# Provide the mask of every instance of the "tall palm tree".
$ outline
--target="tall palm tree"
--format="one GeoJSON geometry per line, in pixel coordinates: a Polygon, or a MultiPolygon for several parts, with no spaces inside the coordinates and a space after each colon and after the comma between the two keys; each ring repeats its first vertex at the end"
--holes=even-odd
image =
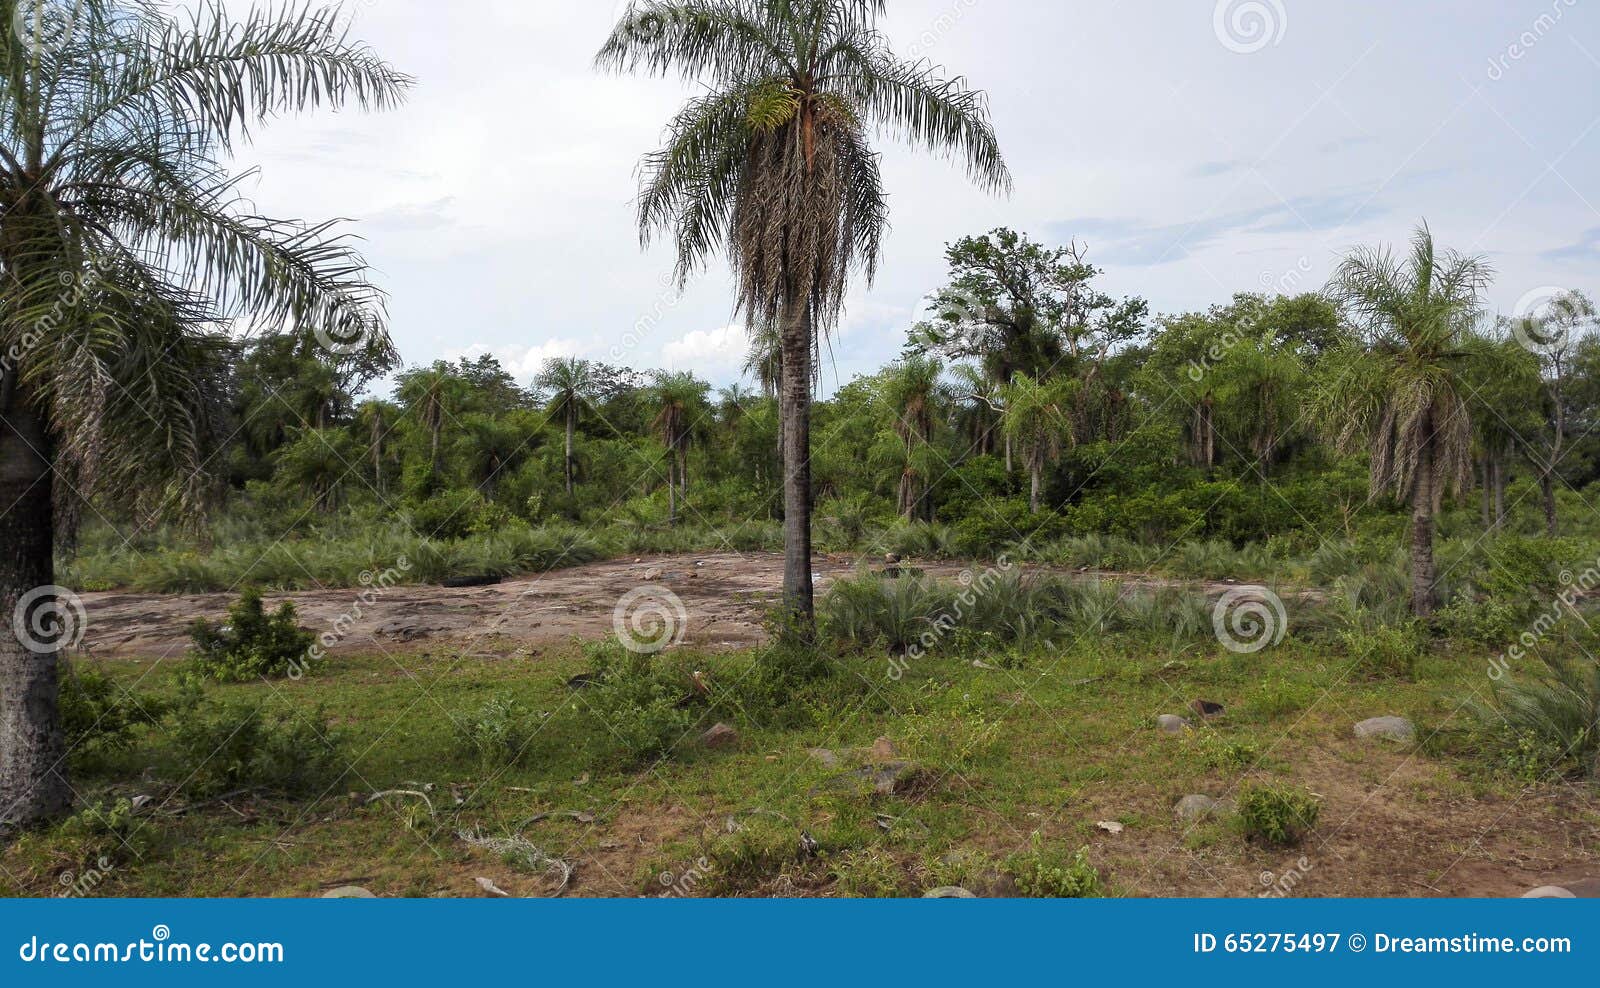
{"type": "Polygon", "coordinates": [[[1019,449],[1030,476],[1030,512],[1038,515],[1042,510],[1043,480],[1044,469],[1059,460],[1065,448],[1075,444],[1075,432],[1071,416],[1074,398],[1080,382],[1064,378],[1039,381],[1023,373],[1002,389],[1004,404],[1004,428],[1019,449]]]}
{"type": "Polygon", "coordinates": [[[694,432],[706,413],[706,399],[710,386],[696,379],[689,373],[664,373],[659,376],[650,393],[658,411],[651,425],[672,458],[669,473],[669,519],[676,523],[678,494],[688,495],[688,454],[693,444],[694,432]]]}
{"type": "Polygon", "coordinates": [[[363,402],[357,409],[355,424],[358,435],[364,436],[376,491],[381,497],[387,490],[387,476],[386,465],[395,462],[390,436],[402,416],[400,409],[392,403],[375,399],[363,402]]]}
{"type": "Polygon", "coordinates": [[[401,100],[410,81],[345,35],[338,10],[255,11],[241,21],[208,4],[174,19],[166,5],[144,0],[75,0],[72,18],[52,22],[47,36],[36,36],[30,0],[0,0],[0,122],[0,354],[0,573],[0,822],[31,824],[61,813],[69,803],[63,736],[57,712],[57,643],[22,639],[13,609],[35,589],[53,587],[54,500],[86,495],[132,499],[151,491],[180,490],[177,508],[196,508],[209,488],[204,469],[214,447],[215,411],[227,388],[220,361],[231,345],[216,327],[241,320],[271,331],[289,325],[343,345],[387,348],[381,294],[367,282],[362,258],[327,224],[311,226],[259,216],[224,165],[249,126],[315,106],[385,108],[401,100]]]}
{"type": "Polygon", "coordinates": [[[874,128],[931,150],[961,155],[976,182],[993,189],[1009,188],[1010,178],[988,119],[986,99],[957,80],[946,80],[928,63],[897,60],[876,26],[886,0],[640,0],[631,4],[596,57],[600,68],[619,72],[676,73],[706,86],[671,121],[665,146],[646,158],[638,218],[644,242],[661,233],[676,243],[678,278],[684,282],[718,250],[726,252],[738,283],[738,303],[752,331],[777,326],[780,343],[786,557],[784,599],[798,637],[814,635],[811,535],[810,410],[819,341],[835,326],[852,275],[860,271],[871,284],[879,259],[889,208],[871,139],[874,128]]]}
{"type": "Polygon", "coordinates": [[[1320,398],[1322,416],[1336,444],[1345,452],[1367,451],[1371,458],[1371,488],[1374,496],[1390,490],[1412,509],[1412,609],[1417,618],[1429,618],[1438,606],[1434,554],[1435,518],[1446,492],[1468,489],[1472,481],[1473,418],[1469,405],[1469,383],[1476,369],[1492,357],[1492,343],[1476,331],[1482,315],[1481,298],[1493,276],[1486,260],[1439,250],[1425,223],[1415,234],[1409,256],[1401,258],[1385,247],[1357,249],[1346,258],[1334,276],[1330,292],[1360,324],[1363,336],[1330,356],[1328,381],[1320,398]]]}
{"type": "Polygon", "coordinates": [[[885,376],[882,398],[894,417],[893,430],[901,445],[902,470],[899,483],[898,504],[901,515],[908,520],[932,520],[932,504],[928,497],[927,485],[931,467],[937,469],[937,459],[930,465],[928,455],[936,426],[943,418],[945,391],[940,382],[942,366],[938,359],[913,354],[891,368],[885,376]]]}
{"type": "Polygon", "coordinates": [[[548,409],[549,414],[562,416],[565,427],[564,475],[567,496],[573,495],[575,486],[575,434],[583,408],[595,397],[598,391],[599,380],[590,361],[573,358],[557,358],[549,361],[535,380],[536,387],[551,394],[548,409]]]}

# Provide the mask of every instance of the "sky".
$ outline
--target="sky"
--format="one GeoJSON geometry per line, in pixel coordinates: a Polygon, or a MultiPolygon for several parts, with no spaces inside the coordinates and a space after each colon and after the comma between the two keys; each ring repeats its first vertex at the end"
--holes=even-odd
{"type": "MultiPolygon", "coordinates": [[[[823,377],[826,390],[895,359],[927,296],[944,283],[946,244],[1007,225],[1050,243],[1085,243],[1109,293],[1146,297],[1157,314],[1202,309],[1245,291],[1306,291],[1322,287],[1343,252],[1358,244],[1403,243],[1425,219],[1442,245],[1489,257],[1499,273],[1489,302],[1507,314],[1560,288],[1600,292],[1600,0],[891,0],[883,28],[899,54],[927,58],[987,92],[994,124],[1017,185],[1009,198],[979,192],[953,163],[882,142],[893,224],[877,284],[854,286],[823,377]]],[[[692,87],[675,79],[599,75],[591,59],[625,4],[598,0],[351,0],[351,33],[418,81],[405,107],[378,115],[326,112],[271,122],[236,163],[261,170],[246,189],[262,211],[284,218],[347,218],[389,299],[390,331],[408,366],[490,352],[524,383],[552,356],[578,356],[636,367],[689,370],[721,386],[738,380],[746,346],[725,266],[717,261],[680,293],[671,282],[671,251],[640,248],[633,212],[639,158],[658,144],[665,123],[692,87]]]]}

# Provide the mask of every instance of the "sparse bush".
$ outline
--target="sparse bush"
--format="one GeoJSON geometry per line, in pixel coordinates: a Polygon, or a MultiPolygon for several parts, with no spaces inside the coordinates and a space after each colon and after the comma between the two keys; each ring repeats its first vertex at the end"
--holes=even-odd
{"type": "Polygon", "coordinates": [[[830,860],[830,872],[840,897],[881,899],[894,898],[902,895],[908,890],[906,875],[892,856],[878,849],[861,849],[846,852],[830,860]]]}
{"type": "Polygon", "coordinates": [[[496,769],[518,764],[525,754],[531,738],[529,727],[533,716],[514,698],[506,693],[491,698],[475,711],[460,718],[452,718],[457,748],[485,769],[496,769]]]}
{"type": "Polygon", "coordinates": [[[585,649],[594,666],[595,682],[582,693],[582,704],[600,724],[606,743],[620,747],[633,762],[643,762],[668,754],[689,733],[695,722],[695,714],[684,706],[690,692],[688,678],[658,656],[631,653],[614,640],[585,649]]]}
{"type": "Polygon", "coordinates": [[[1321,806],[1316,797],[1303,788],[1257,784],[1245,787],[1238,797],[1238,819],[1241,830],[1246,837],[1274,847],[1288,847],[1296,845],[1315,827],[1320,816],[1321,806]]]}
{"type": "Polygon", "coordinates": [[[1105,891],[1100,873],[1089,861],[1086,847],[1073,853],[1058,847],[1045,847],[1040,835],[1035,833],[1030,850],[1011,855],[1004,863],[1003,870],[1014,878],[1021,896],[1031,898],[1079,899],[1104,897],[1105,891]]]}
{"type": "Polygon", "coordinates": [[[920,576],[882,578],[868,573],[836,583],[822,603],[820,616],[824,634],[837,641],[865,648],[877,642],[895,654],[903,654],[930,635],[938,637],[936,623],[948,610],[954,595],[950,588],[920,576]]]}
{"type": "Polygon", "coordinates": [[[59,710],[69,750],[75,762],[87,761],[114,752],[126,751],[132,747],[135,733],[139,727],[158,724],[168,711],[169,705],[159,698],[126,690],[104,672],[80,665],[63,664],[60,679],[59,710]]]}
{"type": "Polygon", "coordinates": [[[180,698],[171,737],[177,758],[176,772],[192,795],[210,795],[244,789],[262,789],[288,796],[317,795],[348,766],[344,737],[332,728],[323,709],[309,714],[288,709],[267,710],[264,705],[243,701],[215,701],[192,688],[180,698]]]}
{"type": "Polygon", "coordinates": [[[1417,666],[1422,654],[1422,641],[1414,626],[1397,627],[1379,627],[1368,630],[1359,628],[1346,631],[1341,637],[1344,650],[1355,662],[1357,670],[1372,677],[1410,679],[1415,677],[1417,666]]]}
{"type": "Polygon", "coordinates": [[[125,798],[109,802],[102,801],[87,805],[61,823],[57,833],[72,844],[75,864],[104,871],[106,866],[139,858],[150,851],[159,834],[150,821],[138,819],[131,801],[125,798]]]}
{"type": "Polygon", "coordinates": [[[1519,775],[1525,777],[1536,771],[1540,778],[1552,773],[1600,776],[1600,677],[1600,661],[1587,657],[1551,659],[1531,678],[1500,683],[1492,706],[1473,704],[1490,746],[1519,775]]]}
{"type": "Polygon", "coordinates": [[[191,630],[194,647],[194,668],[203,676],[225,682],[241,682],[263,678],[269,679],[302,674],[308,670],[311,648],[316,636],[299,628],[294,603],[285,601],[274,614],[266,614],[259,591],[249,590],[230,608],[228,625],[218,627],[202,619],[195,622],[191,630]]]}
{"type": "Polygon", "coordinates": [[[1229,738],[1214,730],[1201,730],[1184,735],[1184,743],[1194,754],[1198,761],[1208,769],[1226,771],[1243,771],[1251,768],[1259,762],[1263,754],[1261,745],[1252,739],[1229,738]]]}
{"type": "Polygon", "coordinates": [[[750,817],[738,824],[732,833],[720,833],[707,848],[706,858],[711,866],[711,891],[720,894],[748,891],[779,876],[802,859],[803,851],[799,833],[792,824],[773,817],[763,815],[750,817]]]}

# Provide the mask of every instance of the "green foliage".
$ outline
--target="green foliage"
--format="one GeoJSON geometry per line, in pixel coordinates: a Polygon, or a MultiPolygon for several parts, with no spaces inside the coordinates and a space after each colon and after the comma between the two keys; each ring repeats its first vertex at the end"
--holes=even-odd
{"type": "Polygon", "coordinates": [[[1296,846],[1317,824],[1321,810],[1320,801],[1305,788],[1284,785],[1250,784],[1241,791],[1238,798],[1238,819],[1241,830],[1246,837],[1274,847],[1296,846]]]}
{"type": "Polygon", "coordinates": [[[1398,627],[1356,628],[1344,632],[1341,637],[1344,650],[1355,662],[1356,671],[1372,677],[1414,679],[1423,649],[1421,635],[1416,627],[1410,624],[1398,627]]]}
{"type": "Polygon", "coordinates": [[[836,890],[841,897],[882,899],[902,897],[908,893],[908,878],[896,860],[884,851],[869,848],[848,851],[829,859],[830,873],[836,883],[836,890]]]}
{"type": "Polygon", "coordinates": [[[1554,773],[1600,777],[1600,662],[1588,655],[1550,658],[1531,676],[1513,668],[1512,677],[1497,683],[1493,704],[1472,703],[1490,746],[1516,774],[1542,778],[1554,773]]]}
{"type": "Polygon", "coordinates": [[[1035,833],[1029,850],[1010,855],[1003,864],[1003,870],[1014,878],[1020,895],[1029,898],[1081,899],[1103,897],[1106,893],[1100,873],[1089,860],[1087,847],[1071,853],[1061,846],[1046,846],[1040,834],[1035,833]]]}
{"type": "Polygon", "coordinates": [[[159,697],[127,690],[102,671],[79,664],[63,664],[60,677],[59,712],[69,751],[75,762],[89,761],[111,753],[127,751],[132,748],[138,728],[158,725],[169,711],[170,705],[159,697]]]}
{"type": "Polygon", "coordinates": [[[350,764],[344,736],[333,729],[324,710],[306,713],[243,700],[213,700],[192,687],[179,699],[170,736],[176,758],[175,772],[187,792],[200,797],[247,789],[260,789],[286,796],[318,796],[343,773],[350,764]]]}
{"type": "Polygon", "coordinates": [[[490,698],[476,710],[457,718],[452,717],[457,747],[485,770],[499,769],[519,764],[525,756],[532,737],[532,715],[516,698],[508,694],[501,694],[490,698]]]}
{"type": "Polygon", "coordinates": [[[228,623],[219,627],[203,619],[197,620],[190,630],[194,645],[193,668],[202,676],[224,682],[241,682],[264,678],[298,677],[310,670],[312,663],[311,648],[317,636],[299,628],[294,603],[286,601],[272,614],[266,613],[259,590],[247,590],[229,610],[228,623]]]}
{"type": "Polygon", "coordinates": [[[1215,730],[1200,730],[1183,735],[1183,744],[1203,766],[1213,770],[1236,772],[1254,768],[1262,759],[1264,752],[1262,745],[1254,739],[1229,737],[1215,730]]]}
{"type": "Polygon", "coordinates": [[[60,823],[58,834],[74,847],[75,863],[83,867],[105,871],[117,865],[133,862],[150,852],[159,837],[158,827],[150,818],[138,816],[131,801],[125,798],[112,801],[101,801],[86,805],[77,812],[60,823]]]}
{"type": "Polygon", "coordinates": [[[643,763],[670,753],[689,733],[697,717],[684,703],[691,690],[688,676],[660,656],[632,653],[615,640],[584,647],[597,681],[580,693],[580,704],[598,726],[603,746],[621,751],[630,763],[643,763]]]}
{"type": "Polygon", "coordinates": [[[719,834],[707,847],[706,858],[711,866],[710,891],[721,894],[753,890],[760,885],[777,877],[802,860],[802,845],[799,832],[787,821],[760,813],[737,822],[730,833],[719,834]]]}

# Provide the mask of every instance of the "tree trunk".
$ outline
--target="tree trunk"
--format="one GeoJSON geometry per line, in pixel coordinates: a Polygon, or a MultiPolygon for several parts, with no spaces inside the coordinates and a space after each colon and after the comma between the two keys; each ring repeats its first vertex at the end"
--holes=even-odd
{"type": "Polygon", "coordinates": [[[1506,493],[1507,483],[1505,456],[1503,452],[1497,452],[1492,463],[1493,470],[1494,496],[1494,528],[1497,532],[1503,530],[1507,519],[1506,493]]]}
{"type": "Polygon", "coordinates": [[[1412,575],[1412,607],[1414,615],[1421,619],[1431,618],[1436,608],[1436,575],[1434,555],[1434,538],[1435,468],[1433,442],[1430,438],[1419,453],[1412,496],[1413,530],[1411,559],[1412,575]]]}
{"type": "Polygon", "coordinates": [[[1559,531],[1558,510],[1554,477],[1554,469],[1552,465],[1548,465],[1541,472],[1541,488],[1544,512],[1546,521],[1547,533],[1550,538],[1559,538],[1559,531]]]}
{"type": "Polygon", "coordinates": [[[570,498],[574,493],[574,472],[575,411],[569,402],[566,420],[564,463],[565,485],[566,493],[570,498]]]}
{"type": "Polygon", "coordinates": [[[1036,515],[1041,512],[1042,490],[1043,485],[1042,476],[1042,464],[1036,461],[1030,464],[1030,481],[1031,485],[1030,502],[1030,513],[1036,515]]]}
{"type": "Polygon", "coordinates": [[[1492,466],[1490,457],[1486,453],[1480,463],[1479,477],[1480,485],[1481,516],[1483,525],[1486,531],[1493,530],[1492,477],[1492,466]]]}
{"type": "Polygon", "coordinates": [[[815,616],[811,532],[811,505],[810,424],[812,372],[812,323],[808,305],[797,302],[785,320],[781,340],[783,376],[780,405],[784,473],[785,545],[784,607],[791,632],[807,643],[815,639],[815,616]]]}
{"type": "Polygon", "coordinates": [[[29,827],[59,816],[71,807],[64,737],[58,714],[58,655],[55,641],[31,641],[36,628],[44,638],[56,631],[49,619],[50,598],[34,602],[18,622],[19,601],[31,592],[54,585],[52,485],[50,459],[54,449],[43,423],[22,398],[6,403],[0,427],[0,503],[8,507],[0,516],[0,823],[29,827]],[[31,620],[43,610],[44,624],[31,620]]]}

